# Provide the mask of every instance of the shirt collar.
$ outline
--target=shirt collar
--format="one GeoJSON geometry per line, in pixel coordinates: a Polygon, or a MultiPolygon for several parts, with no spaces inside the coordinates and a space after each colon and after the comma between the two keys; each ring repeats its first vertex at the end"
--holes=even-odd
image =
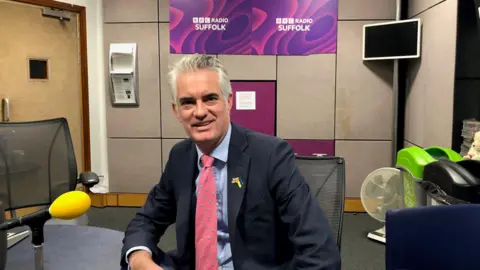
{"type": "MultiPolygon", "coordinates": [[[[228,151],[230,142],[231,132],[231,124],[229,124],[229,128],[226,135],[225,136],[221,143],[214,149],[210,155],[217,160],[219,160],[225,163],[227,162],[228,158],[228,151]]],[[[202,151],[196,145],[196,148],[198,156],[197,160],[197,164],[201,165],[200,159],[203,155],[202,151]]]]}

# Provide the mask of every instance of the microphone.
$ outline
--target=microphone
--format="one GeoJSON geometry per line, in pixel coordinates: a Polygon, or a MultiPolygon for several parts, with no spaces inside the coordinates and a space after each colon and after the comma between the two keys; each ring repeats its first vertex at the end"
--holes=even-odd
{"type": "Polygon", "coordinates": [[[69,220],[74,219],[84,214],[91,206],[91,199],[84,191],[70,191],[61,195],[51,204],[49,208],[33,213],[16,218],[11,219],[0,224],[0,231],[7,230],[17,227],[26,225],[29,226],[41,224],[42,226],[48,219],[54,218],[64,220],[69,220]]]}

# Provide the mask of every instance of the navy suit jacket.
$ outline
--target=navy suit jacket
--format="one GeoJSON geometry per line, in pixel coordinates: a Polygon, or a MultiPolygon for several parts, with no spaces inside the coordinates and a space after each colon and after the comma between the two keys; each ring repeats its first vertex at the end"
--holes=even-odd
{"type": "MultiPolygon", "coordinates": [[[[326,218],[318,203],[310,192],[307,184],[296,166],[294,152],[287,142],[276,137],[266,135],[232,124],[232,128],[227,165],[229,180],[238,177],[243,180],[243,187],[228,183],[228,219],[230,239],[234,268],[238,270],[286,269],[333,270],[340,269],[341,261],[339,251],[326,218]]],[[[121,260],[122,268],[126,268],[125,255],[130,248],[137,246],[145,246],[152,250],[154,259],[157,263],[161,263],[165,255],[156,245],[169,225],[176,223],[177,250],[173,258],[177,269],[195,269],[195,257],[194,228],[196,199],[195,194],[195,180],[198,174],[197,161],[197,152],[193,142],[188,139],[175,145],[171,150],[168,161],[160,181],[150,192],[144,205],[129,224],[125,234],[121,260]]]]}

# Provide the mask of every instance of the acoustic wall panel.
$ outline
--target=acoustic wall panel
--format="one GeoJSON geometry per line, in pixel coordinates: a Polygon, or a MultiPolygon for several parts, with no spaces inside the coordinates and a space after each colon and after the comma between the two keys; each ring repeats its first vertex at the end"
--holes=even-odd
{"type": "Polygon", "coordinates": [[[174,145],[180,142],[185,139],[162,139],[162,171],[165,170],[165,166],[168,160],[170,152],[174,145]]]}
{"type": "Polygon", "coordinates": [[[315,154],[325,154],[331,156],[335,155],[335,144],[333,140],[301,140],[287,139],[288,143],[293,147],[294,152],[301,156],[311,156],[315,154]]]}
{"type": "Polygon", "coordinates": [[[276,56],[267,56],[245,55],[217,55],[222,62],[227,70],[230,80],[276,80],[276,56]]]}
{"type": "Polygon", "coordinates": [[[391,167],[391,141],[336,141],[335,143],[335,154],[344,158],[346,163],[346,197],[353,198],[360,198],[360,189],[363,182],[369,173],[381,167],[391,167]]]}
{"type": "Polygon", "coordinates": [[[169,54],[169,23],[160,23],[159,26],[160,44],[159,49],[160,53],[160,71],[161,93],[161,116],[162,138],[185,138],[186,136],[185,131],[174,115],[172,108],[172,98],[171,89],[168,80],[169,67],[176,61],[180,59],[183,55],[169,54]]]}
{"type": "Polygon", "coordinates": [[[457,24],[457,0],[447,0],[429,9],[418,16],[422,21],[423,26],[422,47],[422,58],[409,63],[405,119],[405,139],[413,143],[426,147],[436,145],[450,148],[452,141],[454,86],[455,76],[457,24]]]}
{"type": "Polygon", "coordinates": [[[129,22],[157,22],[157,0],[136,0],[132,8],[133,1],[129,0],[103,0],[103,2],[104,22],[108,23],[129,22]]]}
{"type": "Polygon", "coordinates": [[[109,192],[148,193],[153,186],[159,182],[162,171],[162,148],[160,139],[108,139],[109,178],[113,180],[109,182],[110,188],[109,192]]]}
{"type": "Polygon", "coordinates": [[[158,14],[158,18],[159,22],[169,22],[169,0],[158,0],[158,9],[159,7],[158,14]]]}
{"type": "Polygon", "coordinates": [[[404,148],[413,147],[413,146],[422,147],[414,144],[413,144],[410,142],[406,140],[404,140],[404,148]]]}
{"type": "Polygon", "coordinates": [[[278,56],[277,102],[277,136],[287,139],[334,139],[334,133],[335,80],[335,54],[319,54],[321,55],[298,56],[278,56]]]}
{"type": "MultiPolygon", "coordinates": [[[[391,19],[395,19],[396,5],[396,0],[339,0],[339,9],[338,20],[370,20],[391,19]]],[[[425,0],[414,0],[417,1],[427,1],[425,0]]]]}
{"type": "Polygon", "coordinates": [[[426,100],[425,91],[422,87],[415,87],[416,84],[422,83],[426,83],[427,77],[426,73],[427,71],[426,67],[420,70],[421,63],[422,63],[420,59],[412,60],[409,64],[407,72],[407,82],[405,110],[405,116],[404,139],[418,145],[424,145],[424,127],[426,126],[425,109],[426,100]]]}
{"type": "Polygon", "coordinates": [[[393,74],[393,61],[371,61],[367,62],[362,60],[362,37],[363,25],[373,21],[339,21],[339,33],[337,57],[336,100],[336,108],[335,139],[368,139],[389,140],[392,136],[392,117],[393,113],[392,104],[393,74]]]}
{"type": "Polygon", "coordinates": [[[159,80],[158,23],[130,23],[128,24],[104,24],[104,52],[105,66],[106,100],[107,136],[111,137],[160,138],[160,101],[159,80]],[[108,67],[109,47],[110,43],[125,43],[137,43],[138,49],[138,70],[139,106],[130,108],[120,107],[113,107],[110,101],[108,67]]]}
{"type": "Polygon", "coordinates": [[[275,135],[275,111],[276,89],[275,82],[232,82],[233,98],[233,104],[231,112],[231,120],[235,123],[258,132],[270,135],[275,135]],[[248,108],[248,106],[253,101],[247,98],[253,98],[254,106],[256,106],[248,108]],[[240,99],[236,100],[238,96],[240,99]]]}
{"type": "MultiPolygon", "coordinates": [[[[408,17],[410,18],[417,15],[422,12],[440,3],[446,1],[444,0],[408,0],[408,17]]],[[[458,1],[456,0],[450,0],[453,1],[458,1]]]]}

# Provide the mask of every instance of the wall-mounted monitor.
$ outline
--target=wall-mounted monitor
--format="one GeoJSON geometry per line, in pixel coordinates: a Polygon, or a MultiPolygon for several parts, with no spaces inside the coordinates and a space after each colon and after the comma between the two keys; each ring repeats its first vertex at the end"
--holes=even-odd
{"type": "Polygon", "coordinates": [[[398,59],[419,58],[421,53],[421,19],[408,19],[410,20],[405,20],[368,24],[364,25],[363,30],[363,47],[362,56],[363,60],[375,60],[398,59]]]}

